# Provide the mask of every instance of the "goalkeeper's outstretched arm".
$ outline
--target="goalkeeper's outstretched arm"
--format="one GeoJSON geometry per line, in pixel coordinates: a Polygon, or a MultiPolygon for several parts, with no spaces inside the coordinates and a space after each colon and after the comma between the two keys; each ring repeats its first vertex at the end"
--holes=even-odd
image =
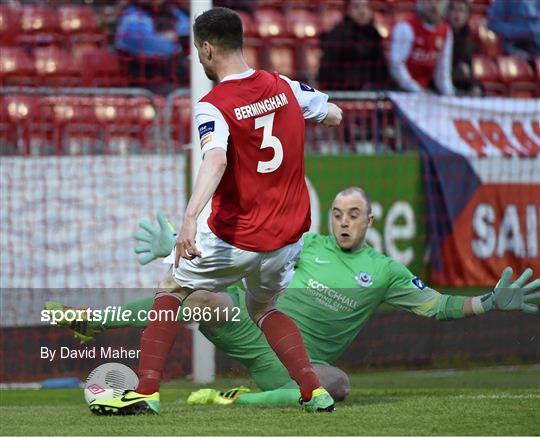
{"type": "Polygon", "coordinates": [[[532,303],[535,301],[540,301],[540,278],[527,283],[533,273],[532,269],[528,268],[514,281],[512,281],[512,268],[506,267],[503,272],[500,279],[494,289],[490,292],[484,295],[465,299],[463,306],[463,312],[464,316],[471,316],[481,314],[493,310],[510,311],[517,310],[529,313],[536,313],[538,310],[538,305],[532,303]]]}
{"type": "Polygon", "coordinates": [[[403,265],[392,260],[387,267],[389,279],[385,300],[386,303],[403,310],[423,316],[433,317],[439,320],[460,319],[466,317],[478,315],[494,310],[507,311],[521,311],[529,313],[534,313],[538,311],[538,307],[534,302],[540,301],[540,279],[528,282],[532,275],[532,270],[527,268],[516,280],[512,282],[512,269],[508,267],[504,270],[500,279],[492,291],[477,297],[443,294],[427,286],[416,277],[403,265]]]}
{"type": "MultiPolygon", "coordinates": [[[[526,269],[516,281],[511,280],[513,272],[510,267],[505,268],[499,281],[492,291],[478,297],[467,297],[455,295],[445,295],[424,286],[420,289],[410,287],[412,275],[408,269],[395,261],[391,261],[389,268],[391,278],[386,301],[390,305],[424,316],[435,317],[441,320],[455,319],[482,314],[494,310],[509,311],[518,310],[530,313],[538,312],[538,305],[533,303],[540,300],[540,278],[527,283],[533,273],[530,268],[526,269]]],[[[174,229],[162,213],[158,212],[159,229],[146,220],[140,222],[141,230],[134,236],[141,244],[135,248],[135,252],[140,254],[140,263],[144,265],[158,258],[167,256],[173,249],[175,242],[174,229]]]]}

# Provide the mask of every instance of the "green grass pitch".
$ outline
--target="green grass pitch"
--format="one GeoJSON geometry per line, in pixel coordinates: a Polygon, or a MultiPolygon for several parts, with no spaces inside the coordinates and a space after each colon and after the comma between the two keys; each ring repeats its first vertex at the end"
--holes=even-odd
{"type": "MultiPolygon", "coordinates": [[[[352,391],[348,400],[338,405],[335,413],[308,414],[295,407],[234,406],[228,407],[188,407],[185,403],[186,396],[197,386],[185,381],[167,383],[162,391],[162,414],[158,416],[118,417],[98,417],[91,414],[83,400],[82,390],[10,390],[0,392],[0,430],[2,435],[540,435],[540,368],[536,366],[523,367],[485,368],[462,371],[424,371],[364,372],[351,375],[352,391]]],[[[250,382],[246,379],[221,379],[212,386],[222,389],[250,382]]]]}

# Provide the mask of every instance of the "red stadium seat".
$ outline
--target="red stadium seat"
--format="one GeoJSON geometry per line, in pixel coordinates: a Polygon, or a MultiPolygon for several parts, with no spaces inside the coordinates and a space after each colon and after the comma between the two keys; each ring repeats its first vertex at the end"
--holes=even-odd
{"type": "Polygon", "coordinates": [[[58,11],[60,26],[65,35],[69,36],[74,41],[97,42],[105,42],[105,35],[99,28],[96,14],[92,8],[83,6],[61,6],[58,11]]]}
{"type": "Polygon", "coordinates": [[[33,85],[35,82],[35,73],[34,64],[32,58],[27,54],[25,50],[19,47],[0,47],[1,54],[0,61],[0,83],[3,85],[33,85]]]}
{"type": "Polygon", "coordinates": [[[22,13],[21,21],[22,33],[16,40],[19,44],[51,44],[60,41],[61,37],[60,32],[60,28],[55,8],[37,7],[28,6],[21,9],[22,13]]]}
{"type": "Polygon", "coordinates": [[[2,133],[2,140],[19,152],[25,155],[29,155],[31,151],[31,133],[38,108],[38,99],[30,96],[16,95],[8,95],[3,97],[1,104],[4,107],[3,122],[6,122],[8,132],[2,133]],[[22,144],[19,144],[18,139],[22,139],[22,144]]]}
{"type": "Polygon", "coordinates": [[[256,69],[256,70],[261,68],[261,49],[262,45],[260,41],[252,38],[247,38],[244,43],[243,52],[247,62],[250,67],[256,69]]]}
{"type": "Polygon", "coordinates": [[[82,65],[83,58],[86,53],[90,51],[95,50],[100,48],[100,46],[90,42],[76,42],[71,45],[71,53],[72,61],[77,67],[82,65]]]}
{"type": "Polygon", "coordinates": [[[62,153],[74,154],[89,153],[101,153],[106,149],[100,137],[101,133],[95,117],[94,104],[94,98],[90,97],[71,97],[63,102],[59,102],[55,107],[55,117],[56,127],[61,129],[61,147],[62,153]]]}
{"type": "Polygon", "coordinates": [[[191,103],[189,97],[183,97],[175,100],[173,109],[172,136],[174,142],[177,150],[181,150],[186,145],[190,143],[191,135],[191,120],[192,116],[191,103]]]}
{"type": "Polygon", "coordinates": [[[242,21],[243,26],[244,34],[245,37],[249,38],[257,35],[257,28],[253,19],[250,14],[247,13],[243,11],[236,11],[240,17],[242,21]]]}
{"type": "Polygon", "coordinates": [[[307,75],[308,82],[315,83],[319,71],[320,63],[322,52],[318,44],[308,44],[302,51],[305,57],[304,60],[305,68],[307,75]]]}
{"type": "Polygon", "coordinates": [[[126,153],[131,149],[148,149],[152,143],[151,133],[151,129],[158,115],[156,111],[149,100],[145,98],[132,98],[99,96],[94,99],[94,106],[95,116],[102,131],[105,148],[105,152],[112,153],[126,153]]]}
{"type": "Polygon", "coordinates": [[[289,34],[285,18],[282,14],[275,9],[267,8],[261,8],[255,11],[255,19],[260,37],[264,39],[263,46],[261,52],[261,63],[263,68],[275,71],[288,76],[294,76],[296,69],[296,43],[295,39],[289,38],[289,34]]]}
{"type": "Polygon", "coordinates": [[[129,99],[118,97],[113,97],[99,96],[94,99],[94,114],[103,135],[103,143],[106,148],[105,152],[120,151],[118,152],[127,151],[132,138],[133,130],[131,124],[131,119],[129,99]]]}
{"type": "Polygon", "coordinates": [[[164,107],[165,98],[155,97],[152,102],[148,98],[142,97],[139,97],[131,99],[131,123],[138,129],[137,137],[140,143],[140,147],[144,150],[151,150],[160,146],[154,142],[152,136],[153,128],[159,128],[157,123],[160,121],[159,110],[164,107]]]}
{"type": "Polygon", "coordinates": [[[55,154],[67,154],[94,153],[100,150],[95,145],[99,130],[94,115],[92,98],[88,97],[70,96],[47,96],[40,99],[40,108],[41,116],[40,120],[45,132],[52,131],[50,143],[54,148],[55,154]],[[84,139],[87,142],[83,145],[84,139]]]}
{"type": "Polygon", "coordinates": [[[286,20],[287,30],[289,34],[301,39],[318,37],[321,32],[321,25],[317,16],[308,10],[304,9],[291,9],[287,11],[286,20]]]}
{"type": "Polygon", "coordinates": [[[96,16],[94,11],[92,8],[83,6],[61,6],[58,10],[58,14],[62,31],[68,34],[77,33],[95,33],[99,30],[96,16]]]}
{"type": "Polygon", "coordinates": [[[0,148],[1,153],[4,153],[4,150],[10,148],[14,148],[16,141],[12,139],[15,134],[8,124],[9,121],[8,116],[8,110],[6,105],[4,101],[4,96],[0,95],[0,148]]]}
{"type": "Polygon", "coordinates": [[[120,86],[127,85],[128,80],[121,67],[118,55],[104,48],[90,47],[82,53],[80,61],[80,69],[82,72],[82,81],[84,86],[120,86]]]}
{"type": "Polygon", "coordinates": [[[506,87],[501,82],[498,68],[496,63],[492,60],[482,55],[475,55],[473,58],[473,74],[475,79],[481,83],[484,90],[487,95],[502,95],[506,94],[506,87]]]}
{"type": "Polygon", "coordinates": [[[269,8],[280,9],[284,6],[286,5],[286,0],[257,0],[257,6],[261,8],[269,8]]]}
{"type": "Polygon", "coordinates": [[[535,81],[534,73],[527,61],[509,56],[504,56],[497,59],[501,80],[507,85],[509,86],[511,96],[516,97],[535,97],[538,92],[538,86],[535,81]]]}
{"type": "Polygon", "coordinates": [[[262,8],[255,11],[255,19],[259,36],[263,38],[271,38],[287,36],[287,27],[283,15],[275,9],[267,8],[262,8]]]}
{"type": "Polygon", "coordinates": [[[333,29],[337,24],[343,20],[344,14],[343,9],[333,8],[326,8],[321,15],[321,27],[322,25],[321,33],[326,33],[333,29]]]}
{"type": "Polygon", "coordinates": [[[41,83],[46,85],[67,86],[75,86],[80,85],[81,81],[80,75],[80,71],[73,63],[70,53],[64,50],[54,46],[39,47],[34,50],[35,64],[36,71],[41,83]]]}
{"type": "Polygon", "coordinates": [[[345,11],[346,9],[347,4],[347,0],[316,0],[313,2],[309,1],[310,4],[315,2],[316,6],[319,6],[328,7],[345,11]]]}
{"type": "Polygon", "coordinates": [[[500,39],[496,34],[487,27],[486,19],[484,15],[475,14],[470,17],[469,23],[471,30],[473,36],[480,48],[480,53],[492,58],[494,58],[500,55],[502,51],[500,39]]]}
{"type": "Polygon", "coordinates": [[[11,8],[4,5],[0,5],[0,44],[5,45],[12,43],[20,32],[21,24],[20,15],[17,10],[11,8]]]}
{"type": "Polygon", "coordinates": [[[255,69],[261,69],[261,53],[262,43],[258,36],[258,31],[256,23],[250,14],[242,11],[237,11],[242,21],[245,35],[243,51],[249,66],[255,69]]]}
{"type": "Polygon", "coordinates": [[[280,44],[278,45],[273,45],[269,48],[268,57],[269,69],[277,72],[291,78],[295,78],[297,73],[296,64],[296,59],[295,46],[292,44],[280,44]]]}

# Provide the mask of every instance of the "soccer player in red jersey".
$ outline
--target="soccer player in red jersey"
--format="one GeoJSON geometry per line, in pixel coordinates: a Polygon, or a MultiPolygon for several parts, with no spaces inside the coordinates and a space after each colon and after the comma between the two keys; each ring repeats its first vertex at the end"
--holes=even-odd
{"type": "Polygon", "coordinates": [[[390,70],[393,77],[401,88],[406,91],[420,92],[430,89],[437,89],[442,95],[455,95],[451,77],[453,37],[450,27],[443,19],[449,0],[417,0],[417,14],[410,18],[397,23],[392,32],[390,52],[390,70]]]}
{"type": "MultiPolygon", "coordinates": [[[[328,96],[307,85],[289,79],[278,74],[249,69],[242,54],[243,32],[240,17],[231,9],[215,8],[199,16],[194,23],[195,46],[207,76],[218,83],[194,108],[195,121],[198,127],[203,159],[176,244],[173,269],[158,287],[153,308],[158,312],[176,314],[184,298],[194,291],[220,291],[242,279],[247,291],[246,304],[251,317],[263,332],[269,344],[300,388],[302,403],[307,411],[330,411],[334,409],[334,400],[320,384],[311,364],[298,328],[291,318],[274,308],[277,296],[285,290],[293,275],[293,267],[301,252],[301,237],[310,227],[310,204],[304,177],[304,152],[305,118],[331,127],[340,125],[343,112],[335,105],[327,102],[328,96]],[[207,222],[197,225],[197,217],[212,198],[212,212],[207,222]]],[[[108,401],[91,403],[90,408],[97,414],[127,414],[159,412],[159,385],[167,356],[175,340],[179,324],[176,318],[150,322],[142,335],[139,371],[140,382],[137,390],[108,401]]]]}

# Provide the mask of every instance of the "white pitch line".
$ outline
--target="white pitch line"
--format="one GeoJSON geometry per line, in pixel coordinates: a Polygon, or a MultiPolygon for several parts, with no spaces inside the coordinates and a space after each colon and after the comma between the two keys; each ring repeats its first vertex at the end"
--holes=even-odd
{"type": "Polygon", "coordinates": [[[522,395],[506,394],[481,394],[477,395],[467,395],[449,396],[453,398],[464,399],[540,399],[540,394],[526,394],[522,395]]]}

